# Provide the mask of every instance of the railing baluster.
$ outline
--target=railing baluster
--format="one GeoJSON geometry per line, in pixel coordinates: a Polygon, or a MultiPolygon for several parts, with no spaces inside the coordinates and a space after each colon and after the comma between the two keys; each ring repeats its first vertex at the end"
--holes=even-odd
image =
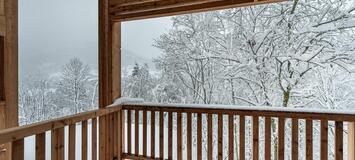
{"type": "Polygon", "coordinates": [[[213,138],[212,140],[213,134],[213,116],[212,114],[208,114],[208,120],[207,118],[208,127],[207,125],[208,129],[207,137],[208,139],[207,149],[208,155],[208,160],[212,160],[213,158],[213,138]]]}
{"type": "Polygon", "coordinates": [[[151,111],[151,158],[153,158],[154,160],[155,156],[155,111],[151,111]]]}
{"type": "Polygon", "coordinates": [[[265,117],[265,147],[264,145],[265,151],[265,155],[264,159],[267,160],[271,160],[271,146],[272,148],[271,143],[271,117],[265,117]]]}
{"type": "Polygon", "coordinates": [[[160,141],[160,147],[159,151],[160,153],[160,157],[158,158],[163,159],[164,159],[164,113],[165,112],[161,111],[159,113],[159,124],[160,122],[159,130],[160,138],[159,143],[160,141]]]}
{"type": "Polygon", "coordinates": [[[13,155],[12,159],[17,160],[24,160],[24,139],[20,139],[15,141],[11,144],[13,145],[12,148],[12,157],[13,155]]]}
{"type": "Polygon", "coordinates": [[[69,160],[75,160],[75,155],[76,149],[75,151],[75,146],[76,138],[75,140],[76,134],[76,124],[71,124],[73,125],[69,125],[69,150],[68,148],[69,154],[69,160]]]}
{"type": "Polygon", "coordinates": [[[45,133],[39,133],[41,134],[37,134],[36,137],[36,160],[45,160],[45,133]]]}
{"type": "Polygon", "coordinates": [[[218,114],[218,159],[221,160],[223,159],[223,116],[222,114],[218,114]]]}
{"type": "Polygon", "coordinates": [[[240,160],[245,160],[245,117],[244,115],[240,115],[239,123],[240,129],[239,145],[239,150],[240,150],[239,152],[240,156],[240,160]]]}
{"type": "Polygon", "coordinates": [[[135,156],[139,156],[139,110],[135,110],[135,156]]]}
{"type": "Polygon", "coordinates": [[[254,160],[258,160],[259,158],[259,118],[258,116],[254,116],[253,119],[253,125],[252,123],[253,127],[253,158],[254,160]]]}
{"type": "Polygon", "coordinates": [[[82,122],[82,160],[87,160],[87,126],[88,128],[87,120],[83,121],[82,122]]]}
{"type": "Polygon", "coordinates": [[[343,158],[343,122],[339,121],[336,121],[335,124],[336,129],[335,138],[335,160],[342,160],[343,158]]]}
{"type": "Polygon", "coordinates": [[[191,115],[192,115],[189,111],[187,114],[187,158],[188,160],[192,160],[192,126],[191,115]]]}
{"type": "Polygon", "coordinates": [[[172,160],[173,140],[173,114],[172,116],[173,112],[169,112],[168,115],[168,159],[171,160],[172,160]]]}
{"type": "Polygon", "coordinates": [[[121,130],[121,139],[122,153],[125,153],[126,151],[126,147],[127,145],[126,140],[127,142],[126,137],[127,137],[126,132],[126,116],[127,118],[126,112],[125,110],[121,110],[121,127],[122,125],[121,130]]]}
{"type": "Polygon", "coordinates": [[[229,136],[229,141],[228,148],[229,146],[228,153],[229,151],[228,158],[229,160],[233,160],[234,158],[234,115],[229,115],[228,118],[229,119],[228,124],[229,125],[228,128],[229,134],[228,132],[229,136]]]}
{"type": "Polygon", "coordinates": [[[202,160],[202,115],[201,113],[197,113],[197,160],[202,160]]]}
{"type": "Polygon", "coordinates": [[[113,119],[112,125],[113,129],[113,159],[117,159],[120,155],[120,150],[119,152],[120,144],[121,144],[120,141],[120,135],[119,128],[121,127],[120,124],[121,124],[119,118],[119,116],[120,112],[115,112],[117,113],[112,113],[113,119]]]}
{"type": "Polygon", "coordinates": [[[177,112],[177,160],[182,160],[182,114],[181,112],[177,112]]]}
{"type": "Polygon", "coordinates": [[[320,146],[321,144],[320,156],[322,160],[324,160],[328,159],[328,121],[326,120],[321,120],[321,139],[320,146]]]}
{"type": "Polygon", "coordinates": [[[143,157],[146,157],[147,155],[147,142],[148,144],[147,139],[147,110],[143,110],[143,157]]]}
{"type": "Polygon", "coordinates": [[[298,125],[299,127],[298,123],[298,119],[297,118],[293,118],[292,121],[292,140],[291,144],[292,148],[292,160],[298,160],[298,125]]]}
{"type": "Polygon", "coordinates": [[[131,110],[127,110],[127,152],[128,154],[132,154],[131,149],[132,149],[131,147],[132,143],[131,138],[131,123],[132,125],[131,120],[131,110]]]}
{"type": "Polygon", "coordinates": [[[279,160],[283,160],[284,159],[285,143],[284,145],[285,135],[285,119],[282,117],[281,116],[278,120],[278,158],[279,160]]]}
{"type": "Polygon", "coordinates": [[[97,158],[97,118],[92,118],[92,142],[91,141],[92,145],[91,143],[92,147],[92,160],[96,160],[97,158]]]}
{"type": "Polygon", "coordinates": [[[51,137],[51,158],[52,156],[51,160],[64,160],[64,128],[60,128],[58,129],[52,130],[51,137]]]}
{"type": "Polygon", "coordinates": [[[306,160],[313,160],[313,121],[307,119],[306,122],[306,148],[305,146],[306,152],[306,160]]]}

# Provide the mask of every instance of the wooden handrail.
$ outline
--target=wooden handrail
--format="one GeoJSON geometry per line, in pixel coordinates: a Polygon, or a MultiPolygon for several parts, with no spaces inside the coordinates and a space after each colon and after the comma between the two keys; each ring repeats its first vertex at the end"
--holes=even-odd
{"type": "MultiPolygon", "coordinates": [[[[252,153],[250,158],[257,159],[262,156],[266,159],[271,159],[271,154],[280,159],[285,159],[286,154],[285,143],[290,143],[291,152],[287,152],[293,159],[297,159],[299,155],[304,154],[307,159],[313,159],[313,143],[318,143],[321,159],[327,159],[330,138],[334,138],[334,152],[335,159],[343,159],[345,143],[343,141],[344,134],[349,126],[355,121],[355,112],[327,110],[295,109],[268,107],[236,107],[228,105],[207,105],[185,104],[165,104],[143,103],[132,103],[126,102],[122,104],[122,117],[128,117],[122,121],[127,124],[121,124],[123,137],[127,136],[127,141],[122,143],[122,158],[157,159],[172,159],[172,153],[174,149],[178,160],[184,159],[182,148],[187,149],[187,159],[195,159],[202,160],[203,151],[207,159],[213,159],[214,156],[220,159],[227,155],[229,160],[234,160],[236,151],[234,146],[238,145],[239,159],[245,159],[247,155],[245,146],[247,141],[246,126],[248,126],[250,130],[249,144],[253,144],[251,148],[252,153]],[[299,137],[301,130],[305,134],[303,142],[305,142],[305,153],[300,153],[299,146],[300,141],[299,137]],[[265,141],[263,148],[265,151],[263,155],[260,155],[260,141],[265,141]],[[195,145],[197,154],[192,156],[190,152],[192,145],[195,145]],[[204,150],[201,147],[203,134],[207,145],[204,150]],[[272,144],[272,135],[277,136],[278,142],[272,144]],[[223,134],[225,125],[227,126],[228,138],[223,134]],[[286,124],[291,124],[290,133],[284,134],[288,128],[286,124]],[[168,146],[165,145],[163,140],[166,135],[168,138],[168,146]],[[313,134],[313,127],[319,127],[318,133],[313,134]],[[143,151],[142,155],[138,150],[140,145],[143,145],[143,151]],[[155,146],[159,146],[159,151],[159,155],[155,153],[155,146]],[[226,154],[223,149],[226,145],[230,148],[226,154]],[[149,157],[146,152],[148,147],[152,151],[149,157]],[[291,141],[286,141],[286,136],[292,136],[291,141]],[[239,137],[239,144],[234,142],[235,137],[239,137]],[[328,134],[333,130],[334,135],[328,138],[328,134]],[[213,146],[218,148],[218,152],[213,152],[213,146]],[[192,137],[195,137],[196,144],[192,144],[192,137]],[[319,142],[314,142],[315,137],[319,137],[319,142]],[[139,142],[140,136],[143,136],[143,141],[139,142]],[[160,139],[158,144],[154,143],[156,139],[160,139]],[[161,151],[169,150],[167,155],[161,151]],[[259,134],[264,134],[264,138],[261,138],[259,134]],[[152,145],[145,145],[150,141],[152,145]],[[318,126],[312,123],[321,123],[318,126]],[[234,129],[239,126],[238,132],[234,129]],[[177,137],[175,142],[172,137],[177,137]],[[211,127],[216,125],[216,129],[211,129],[215,127],[211,127]],[[146,133],[151,130],[150,135],[146,133]],[[147,113],[151,114],[147,118],[147,113]],[[151,119],[148,123],[146,119],[151,119]],[[164,133],[165,128],[168,133],[164,133]],[[228,119],[223,118],[225,115],[228,119]],[[261,130],[264,126],[265,130],[261,130]],[[224,140],[228,140],[226,144],[224,140]],[[173,126],[176,126],[175,131],[173,126]]],[[[354,157],[353,149],[349,146],[347,156],[354,157]]],[[[350,143],[355,141],[354,139],[349,139],[350,143]]]]}
{"type": "Polygon", "coordinates": [[[240,106],[224,105],[211,105],[183,104],[165,104],[143,103],[124,103],[122,109],[145,110],[165,111],[167,112],[171,111],[176,112],[185,112],[202,113],[225,114],[230,114],[252,116],[258,116],[279,117],[288,118],[311,119],[324,119],[336,121],[355,121],[355,111],[346,111],[334,110],[318,109],[316,110],[312,109],[294,108],[272,107],[255,107],[251,106],[245,107],[240,106]]]}
{"type": "Polygon", "coordinates": [[[61,128],[68,125],[94,118],[107,115],[116,112],[120,111],[122,107],[121,105],[113,105],[111,106],[103,109],[99,109],[95,110],[68,116],[51,120],[41,122],[23,126],[10,128],[2,130],[0,130],[0,144],[2,144],[15,141],[30,136],[38,134],[45,132],[49,130],[53,130],[61,128]]]}

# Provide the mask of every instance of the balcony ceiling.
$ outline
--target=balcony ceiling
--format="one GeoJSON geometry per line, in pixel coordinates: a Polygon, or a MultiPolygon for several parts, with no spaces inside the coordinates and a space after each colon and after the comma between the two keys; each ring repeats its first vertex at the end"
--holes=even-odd
{"type": "Polygon", "coordinates": [[[109,0],[110,9],[110,13],[115,21],[123,21],[140,19],[174,15],[181,14],[192,13],[196,12],[223,9],[245,6],[261,4],[266,3],[271,3],[285,1],[283,0],[109,0]]]}

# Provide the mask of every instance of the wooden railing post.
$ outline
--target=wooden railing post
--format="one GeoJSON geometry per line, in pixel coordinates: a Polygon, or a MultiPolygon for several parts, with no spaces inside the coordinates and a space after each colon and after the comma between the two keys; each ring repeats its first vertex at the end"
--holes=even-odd
{"type": "Polygon", "coordinates": [[[355,123],[353,122],[348,122],[348,160],[355,160],[355,123]]]}

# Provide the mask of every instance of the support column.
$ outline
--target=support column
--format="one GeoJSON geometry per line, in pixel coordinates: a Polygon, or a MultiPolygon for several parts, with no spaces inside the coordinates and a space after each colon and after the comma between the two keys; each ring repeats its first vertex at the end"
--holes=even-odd
{"type": "MultiPolygon", "coordinates": [[[[121,96],[121,53],[120,36],[121,28],[120,23],[114,22],[111,19],[109,12],[109,0],[99,0],[99,107],[103,108],[113,103],[113,101],[121,96]]],[[[100,141],[99,148],[99,156],[100,160],[113,159],[115,158],[120,159],[120,152],[114,151],[117,147],[120,151],[122,149],[118,146],[113,146],[121,143],[113,142],[116,140],[120,140],[114,132],[115,128],[112,127],[121,127],[118,125],[114,125],[118,123],[116,123],[111,120],[114,119],[111,115],[99,117],[99,137],[100,141]]]]}
{"type": "MultiPolygon", "coordinates": [[[[18,126],[18,0],[0,0],[0,129],[8,128],[18,126]]],[[[15,144],[7,144],[0,146],[0,160],[21,159],[23,156],[23,142],[19,141],[15,144]]]]}

